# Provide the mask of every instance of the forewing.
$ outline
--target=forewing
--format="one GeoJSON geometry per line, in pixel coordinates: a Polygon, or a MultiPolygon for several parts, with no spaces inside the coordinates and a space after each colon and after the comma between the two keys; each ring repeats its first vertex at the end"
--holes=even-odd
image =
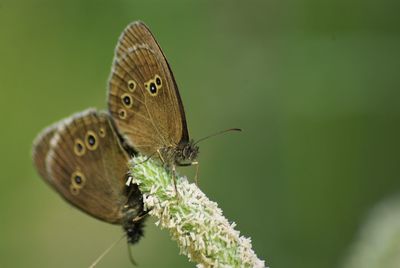
{"type": "Polygon", "coordinates": [[[105,113],[99,113],[94,110],[87,110],[63,121],[59,125],[51,141],[51,147],[46,159],[47,173],[58,192],[68,201],[85,212],[99,219],[113,223],[120,223],[122,215],[122,208],[126,201],[124,189],[128,167],[128,156],[123,149],[111,124],[109,115],[105,113]]]}
{"type": "Polygon", "coordinates": [[[163,146],[176,145],[183,140],[188,140],[188,135],[183,107],[176,83],[167,61],[159,46],[148,28],[141,22],[136,22],[129,25],[122,34],[117,45],[111,74],[109,82],[109,96],[108,103],[110,112],[116,123],[118,131],[127,139],[128,143],[142,153],[150,155],[163,146]]]}

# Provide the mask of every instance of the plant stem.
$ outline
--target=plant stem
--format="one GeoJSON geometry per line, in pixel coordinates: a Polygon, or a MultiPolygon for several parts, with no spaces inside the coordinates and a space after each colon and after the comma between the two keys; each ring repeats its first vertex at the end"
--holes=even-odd
{"type": "Polygon", "coordinates": [[[197,267],[265,267],[265,262],[257,257],[252,248],[251,239],[241,236],[239,231],[234,230],[235,223],[231,223],[222,215],[222,211],[215,202],[209,200],[205,194],[193,183],[189,183],[186,178],[176,175],[177,196],[172,176],[158,162],[151,159],[146,161],[145,157],[135,157],[131,162],[131,173],[134,178],[131,182],[138,184],[143,196],[144,205],[149,214],[158,218],[157,225],[168,230],[173,240],[177,241],[181,254],[187,255],[190,261],[197,263],[197,267]]]}

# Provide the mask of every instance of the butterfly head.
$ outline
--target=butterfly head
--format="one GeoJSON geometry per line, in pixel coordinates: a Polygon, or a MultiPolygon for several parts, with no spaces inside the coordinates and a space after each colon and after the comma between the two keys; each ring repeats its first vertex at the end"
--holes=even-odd
{"type": "Polygon", "coordinates": [[[179,164],[190,163],[191,163],[195,162],[198,156],[199,152],[199,147],[195,144],[194,140],[190,140],[190,141],[183,143],[181,143],[178,147],[176,151],[175,158],[175,162],[179,164]]]}

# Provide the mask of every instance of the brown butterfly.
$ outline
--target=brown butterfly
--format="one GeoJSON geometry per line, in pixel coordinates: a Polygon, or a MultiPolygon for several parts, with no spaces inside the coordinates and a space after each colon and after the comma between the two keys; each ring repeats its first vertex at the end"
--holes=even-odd
{"type": "Polygon", "coordinates": [[[120,38],[115,51],[115,56],[109,83],[108,103],[110,114],[100,113],[92,109],[75,115],[60,122],[43,131],[34,142],[33,159],[39,174],[68,202],[94,217],[107,222],[122,225],[127,234],[128,242],[136,243],[142,235],[143,221],[146,215],[143,209],[142,196],[137,186],[129,183],[128,166],[129,155],[132,149],[150,157],[154,155],[158,156],[163,163],[175,173],[175,165],[185,166],[198,164],[196,159],[200,150],[196,144],[203,139],[194,142],[189,137],[183,105],[179,93],[178,88],[169,65],[161,49],[148,28],[141,22],[134,22],[125,29],[120,38]],[[115,129],[123,136],[119,136],[115,129]]]}
{"type": "Polygon", "coordinates": [[[136,184],[125,186],[128,176],[128,166],[129,156],[122,146],[118,136],[107,113],[97,111],[93,109],[89,109],[59,122],[46,129],[36,138],[33,148],[33,158],[36,169],[46,182],[50,184],[66,201],[83,211],[96,218],[110,223],[122,225],[127,234],[128,242],[133,243],[137,242],[143,233],[143,224],[144,218],[142,196],[136,184]]]}
{"type": "Polygon", "coordinates": [[[193,140],[189,138],[184,109],[174,76],[164,54],[151,32],[143,22],[133,22],[123,32],[116,47],[114,60],[109,81],[109,92],[108,105],[111,115],[115,121],[117,129],[123,136],[128,144],[140,153],[150,156],[157,155],[167,167],[172,167],[175,171],[175,165],[184,166],[198,164],[196,159],[200,150],[193,140]]]}

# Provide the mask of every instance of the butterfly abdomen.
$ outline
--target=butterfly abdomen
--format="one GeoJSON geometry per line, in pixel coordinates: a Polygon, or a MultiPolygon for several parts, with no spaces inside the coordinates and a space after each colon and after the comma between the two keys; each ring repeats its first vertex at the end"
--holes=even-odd
{"type": "Polygon", "coordinates": [[[145,217],[135,221],[125,222],[127,223],[123,224],[124,231],[125,230],[127,235],[127,239],[128,243],[133,244],[137,243],[144,234],[144,222],[146,218],[147,217],[145,217]]]}
{"type": "Polygon", "coordinates": [[[122,224],[123,228],[126,232],[128,242],[132,244],[138,242],[143,235],[144,222],[147,217],[143,207],[143,198],[141,193],[136,184],[132,184],[129,188],[126,189],[127,201],[123,209],[123,217],[122,224]]]}

